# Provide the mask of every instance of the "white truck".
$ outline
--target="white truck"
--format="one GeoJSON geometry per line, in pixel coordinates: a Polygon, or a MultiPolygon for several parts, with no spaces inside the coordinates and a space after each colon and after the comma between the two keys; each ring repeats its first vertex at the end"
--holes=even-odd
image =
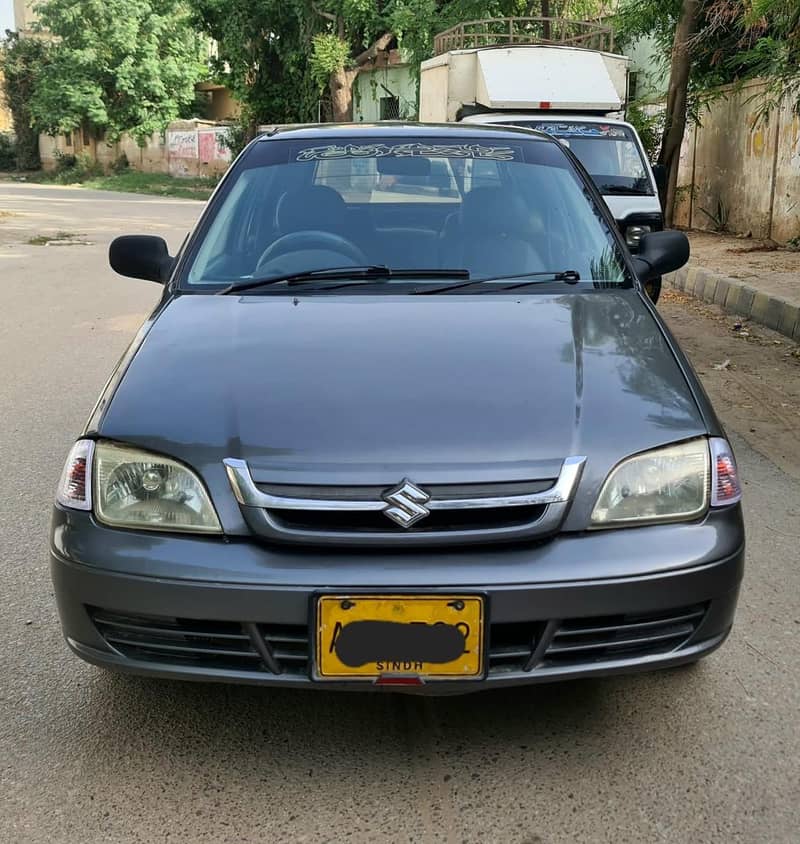
{"type": "MultiPolygon", "coordinates": [[[[644,233],[663,229],[663,218],[658,194],[659,186],[635,129],[623,119],[628,87],[628,58],[614,53],[566,45],[505,43],[499,45],[450,49],[422,63],[420,81],[420,120],[424,122],[468,122],[516,125],[549,133],[571,149],[592,178],[609,207],[631,251],[635,252],[644,233]]],[[[654,301],[660,292],[660,279],[647,287],[654,301]]]]}

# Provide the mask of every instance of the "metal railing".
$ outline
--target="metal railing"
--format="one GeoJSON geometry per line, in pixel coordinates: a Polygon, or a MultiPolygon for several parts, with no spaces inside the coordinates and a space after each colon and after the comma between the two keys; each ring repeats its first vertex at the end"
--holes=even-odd
{"type": "Polygon", "coordinates": [[[614,33],[612,28],[597,21],[584,21],[547,17],[506,17],[463,22],[436,35],[434,39],[434,51],[438,55],[452,50],[494,46],[545,44],[580,47],[610,52],[614,51],[614,33]]]}

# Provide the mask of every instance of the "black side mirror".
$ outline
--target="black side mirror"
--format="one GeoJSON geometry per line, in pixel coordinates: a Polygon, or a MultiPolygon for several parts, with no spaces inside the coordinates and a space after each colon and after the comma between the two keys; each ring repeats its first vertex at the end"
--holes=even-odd
{"type": "Polygon", "coordinates": [[[666,167],[660,164],[656,164],[652,166],[653,175],[659,196],[664,194],[666,187],[666,178],[667,174],[666,167]]]}
{"type": "Polygon", "coordinates": [[[123,276],[165,283],[169,278],[175,260],[169,254],[167,244],[161,237],[145,235],[130,235],[118,237],[111,242],[109,249],[109,262],[113,270],[123,276]]]}
{"type": "Polygon", "coordinates": [[[645,234],[641,239],[638,252],[632,259],[636,274],[642,282],[657,278],[667,273],[675,271],[685,265],[689,259],[690,249],[689,240],[683,232],[669,230],[645,234]]]}

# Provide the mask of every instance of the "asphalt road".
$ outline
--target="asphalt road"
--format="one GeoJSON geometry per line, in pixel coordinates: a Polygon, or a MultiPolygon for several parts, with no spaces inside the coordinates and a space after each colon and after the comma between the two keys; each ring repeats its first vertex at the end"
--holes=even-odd
{"type": "Polygon", "coordinates": [[[108,373],[158,294],[157,285],[116,278],[105,265],[106,243],[119,232],[160,232],[176,247],[202,207],[199,203],[0,182],[0,457],[0,595],[0,842],[313,842],[366,841],[429,842],[795,842],[800,840],[800,559],[800,489],[796,444],[780,387],[800,371],[766,341],[748,348],[750,365],[766,384],[751,414],[730,395],[712,364],[732,342],[723,323],[667,301],[665,308],[707,379],[734,437],[744,478],[749,541],[748,568],[735,628],[726,646],[694,668],[631,677],[558,684],[456,698],[432,699],[287,691],[150,681],[106,674],[71,657],[61,638],[45,559],[50,500],[66,451],[78,433],[108,373]],[[770,401],[787,420],[785,438],[750,423],[752,413],[771,418],[770,401]],[[61,230],[92,245],[28,245],[28,239],[61,230]]]}

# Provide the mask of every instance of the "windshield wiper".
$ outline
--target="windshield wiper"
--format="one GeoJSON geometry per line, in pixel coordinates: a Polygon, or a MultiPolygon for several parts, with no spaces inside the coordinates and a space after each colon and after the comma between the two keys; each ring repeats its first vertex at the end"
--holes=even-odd
{"type": "MultiPolygon", "coordinates": [[[[223,295],[240,292],[280,283],[296,284],[323,280],[358,279],[361,281],[347,283],[361,283],[377,279],[402,278],[469,278],[469,271],[464,269],[418,268],[402,269],[393,269],[383,265],[366,265],[360,266],[336,267],[303,271],[277,276],[270,276],[262,278],[248,279],[234,283],[220,290],[216,295],[223,295]]],[[[337,289],[338,285],[327,289],[337,289]]]]}
{"type": "MultiPolygon", "coordinates": [[[[540,280],[543,276],[546,280],[563,282],[574,284],[581,280],[578,272],[574,270],[565,270],[563,271],[541,271],[520,273],[497,276],[476,278],[469,281],[426,289],[418,289],[413,291],[413,295],[431,295],[442,293],[485,282],[493,282],[510,279],[535,277],[540,280]]],[[[502,286],[499,290],[511,290],[531,284],[540,283],[540,281],[529,280],[519,284],[502,286]]]]}

